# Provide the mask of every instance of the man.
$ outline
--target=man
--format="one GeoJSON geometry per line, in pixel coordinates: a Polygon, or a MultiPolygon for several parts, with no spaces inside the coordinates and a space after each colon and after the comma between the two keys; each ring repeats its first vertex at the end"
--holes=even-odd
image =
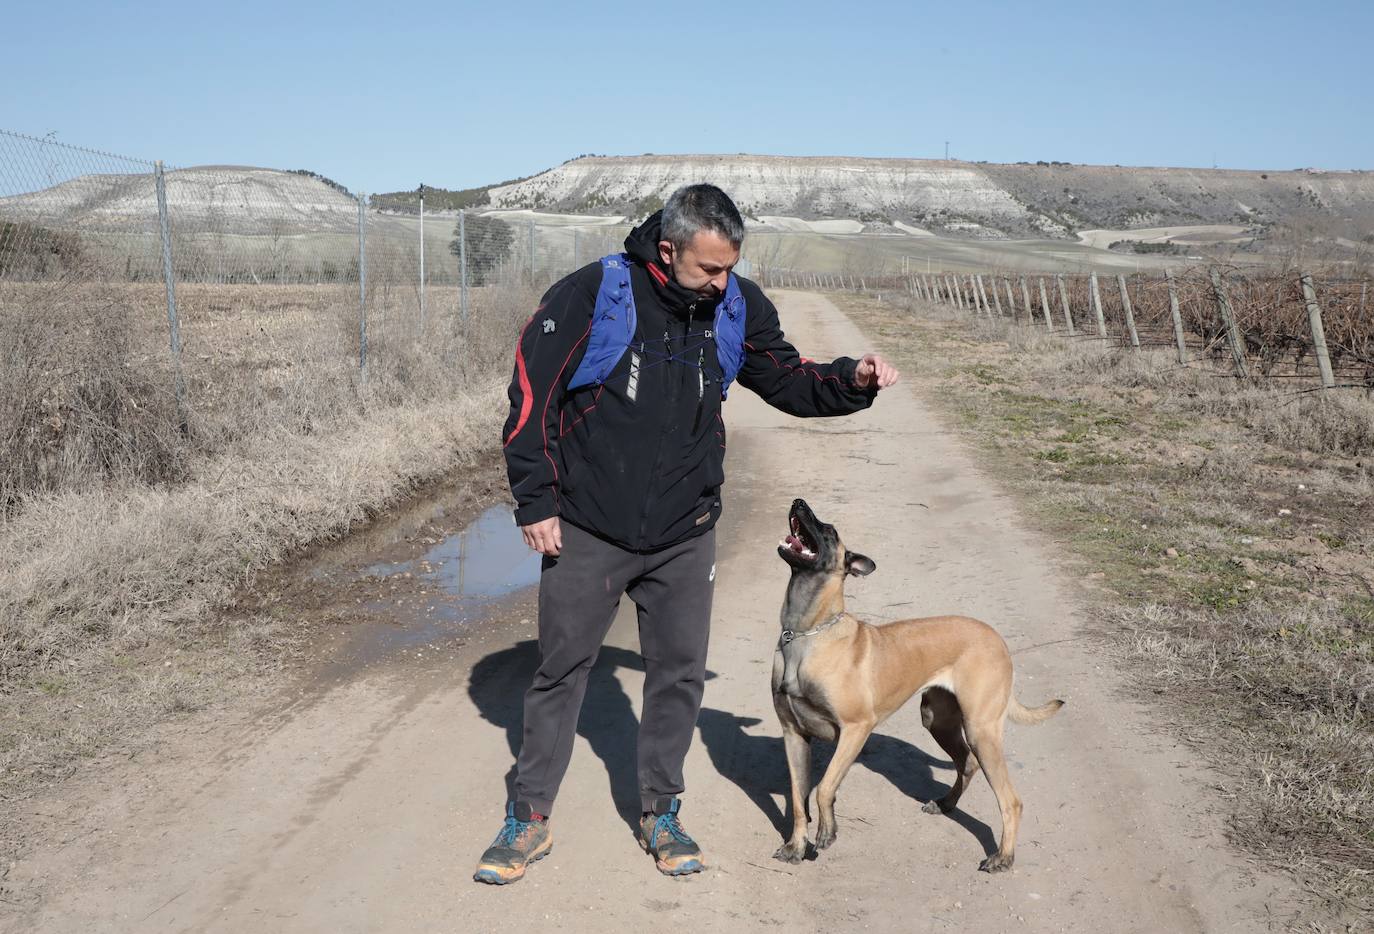
{"type": "Polygon", "coordinates": [[[733,276],[745,230],[739,212],[725,193],[711,185],[691,185],[675,191],[663,209],[629,234],[624,257],[608,257],[575,272],[551,287],[519,338],[504,438],[509,480],[517,503],[515,515],[527,545],[544,555],[539,592],[539,666],[525,698],[523,741],[505,824],[480,861],[474,879],[499,885],[516,880],[552,847],[548,819],[570,756],[587,679],[624,592],[636,602],[645,680],[638,744],[638,771],[641,800],[640,842],[665,874],[679,875],[703,869],[702,852],[678,821],[684,762],[703,695],[725,444],[721,400],[732,378],[781,410],[799,416],[846,415],[869,407],[878,389],[895,383],[898,373],[875,354],[823,364],[803,360],[783,336],[775,307],[754,283],[733,276]]]}

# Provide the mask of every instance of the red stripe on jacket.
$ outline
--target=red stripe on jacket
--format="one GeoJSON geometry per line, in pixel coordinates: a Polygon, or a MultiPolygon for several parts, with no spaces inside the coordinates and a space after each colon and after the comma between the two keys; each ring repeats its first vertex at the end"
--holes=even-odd
{"type": "MultiPolygon", "coordinates": [[[[841,382],[840,378],[834,375],[822,376],[813,368],[807,368],[806,364],[816,365],[814,361],[804,357],[799,358],[803,365],[797,366],[780,362],[771,351],[763,350],[776,368],[790,370],[793,374],[802,373],[810,374],[815,379],[822,382],[828,381],[841,382]]],[[[754,346],[746,341],[745,346],[750,352],[758,352],[754,346]]]]}
{"type": "Polygon", "coordinates": [[[532,408],[532,391],[523,354],[523,341],[529,326],[542,308],[542,305],[530,319],[522,330],[517,342],[516,359],[516,366],[520,390],[522,398],[520,415],[516,425],[505,440],[503,447],[509,446],[513,439],[520,433],[527,421],[532,408]]]}
{"type": "MultiPolygon", "coordinates": [[[[572,357],[591,332],[592,325],[589,321],[587,329],[569,352],[558,372],[551,383],[544,405],[541,410],[541,422],[543,433],[543,442],[544,454],[553,470],[555,485],[558,480],[558,474],[557,465],[549,453],[548,440],[548,426],[547,411],[553,396],[561,381],[561,377],[572,357]]],[[[557,497],[557,490],[555,486],[555,497],[557,497]]]]}

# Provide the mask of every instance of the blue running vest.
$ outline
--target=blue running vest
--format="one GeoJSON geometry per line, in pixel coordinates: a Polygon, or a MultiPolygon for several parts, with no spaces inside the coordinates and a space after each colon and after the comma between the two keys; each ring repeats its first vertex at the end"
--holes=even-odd
{"type": "MultiPolygon", "coordinates": [[[[626,254],[612,254],[600,259],[603,272],[585,352],[569,384],[569,390],[605,382],[634,340],[637,319],[630,278],[631,259],[626,254]]],[[[721,394],[724,399],[744,360],[746,305],[736,278],[732,272],[728,277],[727,288],[716,308],[713,329],[704,333],[706,337],[713,340],[723,373],[721,394]]]]}

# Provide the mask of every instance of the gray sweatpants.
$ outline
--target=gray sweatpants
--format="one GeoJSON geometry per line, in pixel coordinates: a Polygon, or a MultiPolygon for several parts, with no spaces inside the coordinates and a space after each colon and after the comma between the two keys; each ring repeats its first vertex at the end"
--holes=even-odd
{"type": "Polygon", "coordinates": [[[626,551],[565,522],[562,526],[563,546],[558,559],[544,558],[539,594],[539,636],[540,664],[525,698],[523,740],[517,763],[515,798],[540,814],[549,814],[569,763],[589,673],[612,623],[622,594],[628,593],[637,606],[640,642],[645,668],[644,693],[638,739],[638,778],[643,810],[653,810],[655,799],[683,792],[682,768],[702,701],[714,580],[715,530],[649,555],[626,551]]]}

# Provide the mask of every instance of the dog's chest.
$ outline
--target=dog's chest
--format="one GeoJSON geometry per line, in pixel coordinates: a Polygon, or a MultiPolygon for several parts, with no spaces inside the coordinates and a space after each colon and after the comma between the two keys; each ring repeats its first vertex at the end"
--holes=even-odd
{"type": "Polygon", "coordinates": [[[821,739],[834,740],[838,734],[837,722],[822,691],[805,677],[805,661],[808,653],[804,650],[789,651],[793,646],[786,646],[779,649],[775,664],[773,690],[779,706],[785,710],[803,734],[821,739]]]}

